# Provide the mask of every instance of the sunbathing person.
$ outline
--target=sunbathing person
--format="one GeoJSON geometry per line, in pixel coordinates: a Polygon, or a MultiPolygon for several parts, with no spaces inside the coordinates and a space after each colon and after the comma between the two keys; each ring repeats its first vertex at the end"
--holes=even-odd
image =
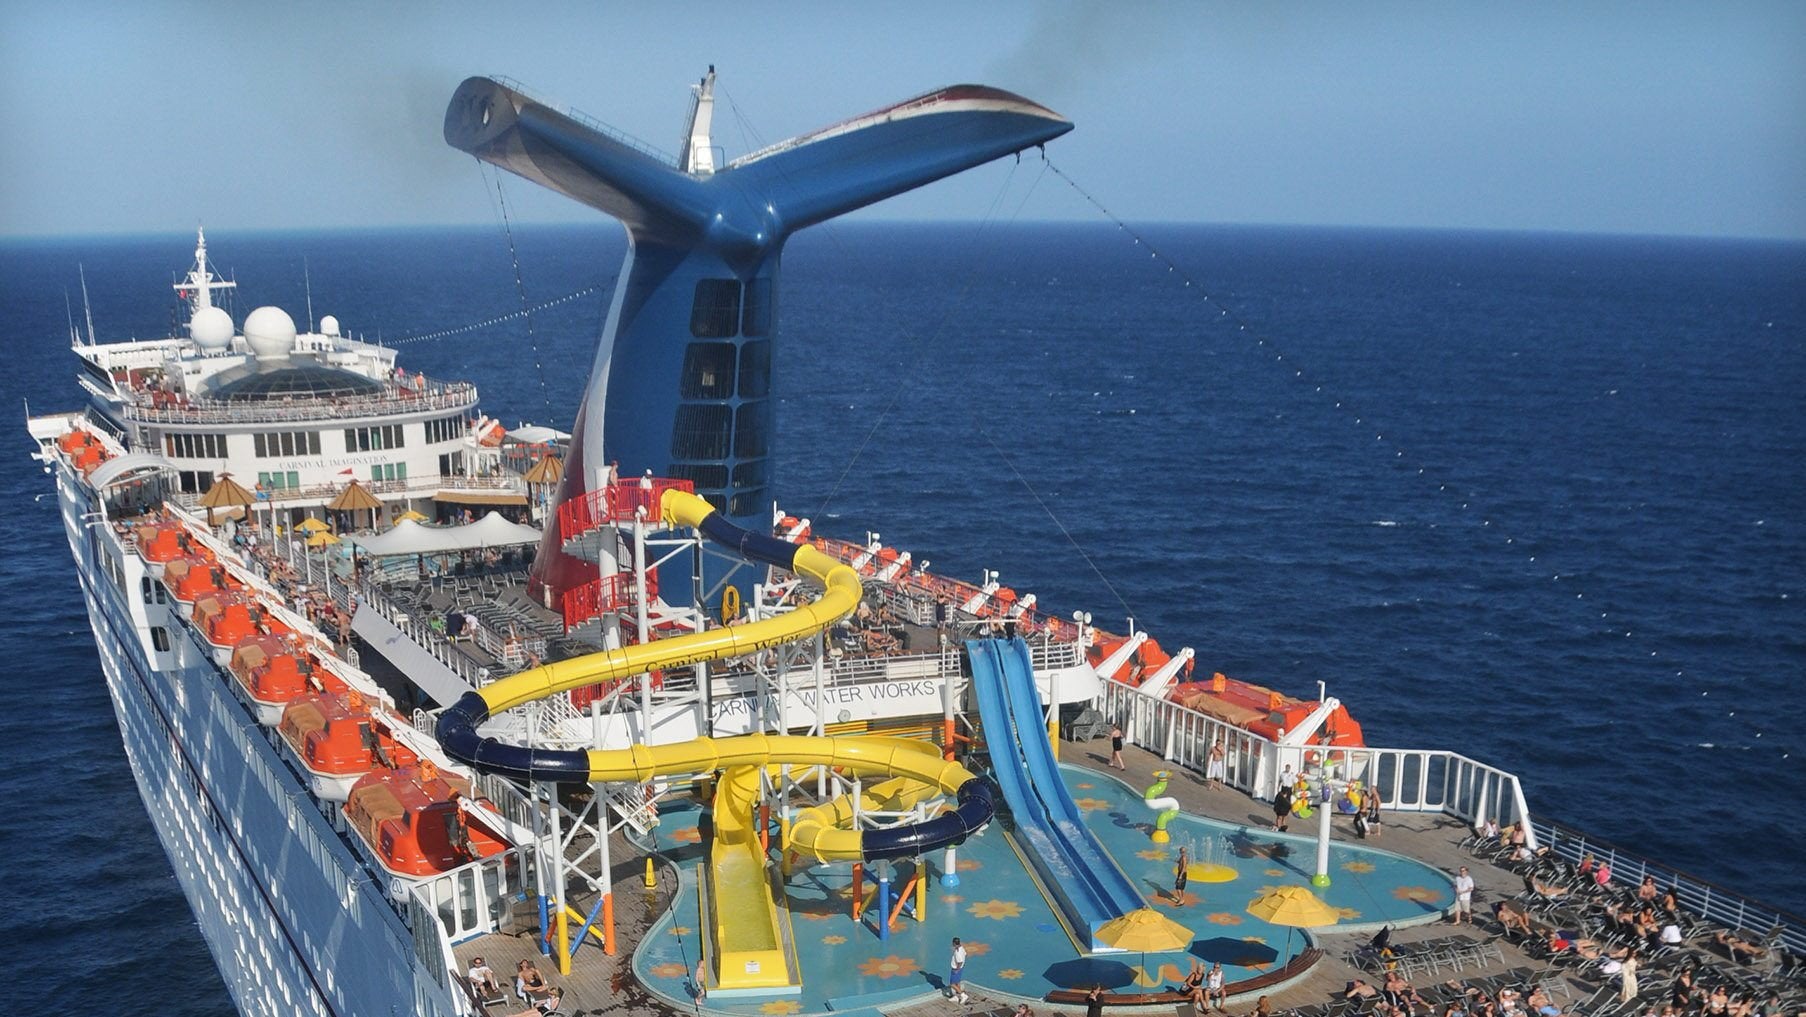
{"type": "Polygon", "coordinates": [[[1513,901],[1500,901],[1494,904],[1494,917],[1506,932],[1517,931],[1529,936],[1533,932],[1528,911],[1513,901]]]}
{"type": "Polygon", "coordinates": [[[1714,941],[1724,948],[1731,958],[1741,963],[1747,964],[1766,957],[1768,951],[1759,944],[1732,933],[1721,930],[1714,935],[1714,941]]]}
{"type": "Polygon", "coordinates": [[[1379,990],[1358,977],[1347,983],[1344,993],[1344,999],[1368,999],[1380,995],[1379,990]]]}

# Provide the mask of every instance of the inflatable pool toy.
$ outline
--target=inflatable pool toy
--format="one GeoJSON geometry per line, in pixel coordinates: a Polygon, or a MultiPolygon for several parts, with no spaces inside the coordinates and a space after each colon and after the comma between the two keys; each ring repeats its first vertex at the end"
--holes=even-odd
{"type": "Polygon", "coordinates": [[[1292,814],[1300,818],[1311,818],[1314,814],[1314,810],[1311,804],[1312,797],[1310,785],[1306,779],[1300,777],[1295,784],[1292,802],[1292,814]]]}
{"type": "Polygon", "coordinates": [[[1155,783],[1147,788],[1144,794],[1144,803],[1156,813],[1155,828],[1150,836],[1153,843],[1166,843],[1171,840],[1166,828],[1170,821],[1180,813],[1179,804],[1176,798],[1164,795],[1171,776],[1171,771],[1160,770],[1154,774],[1155,783]]]}

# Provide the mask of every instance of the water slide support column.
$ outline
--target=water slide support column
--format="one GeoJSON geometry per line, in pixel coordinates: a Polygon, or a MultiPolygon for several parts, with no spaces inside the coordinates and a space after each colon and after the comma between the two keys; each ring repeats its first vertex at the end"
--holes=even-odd
{"type": "MultiPolygon", "coordinates": [[[[947,668],[943,691],[945,758],[951,761],[955,756],[955,673],[947,668]]],[[[957,887],[960,882],[957,870],[957,853],[954,845],[950,844],[945,849],[942,869],[941,884],[945,887],[957,887]]]]}
{"type": "MultiPolygon", "coordinates": [[[[650,640],[647,588],[646,529],[644,514],[638,513],[632,527],[634,579],[638,587],[635,606],[637,639],[642,645],[650,640]]],[[[640,683],[640,707],[641,739],[649,739],[652,713],[650,674],[642,677],[640,683]]]]}
{"type": "Polygon", "coordinates": [[[955,758],[955,711],[954,674],[944,669],[945,676],[942,689],[943,711],[943,758],[950,761],[955,758]]]}
{"type": "Polygon", "coordinates": [[[1314,887],[1325,888],[1332,884],[1328,871],[1332,812],[1331,801],[1333,795],[1327,769],[1319,769],[1318,820],[1315,869],[1311,882],[1314,887]]]}
{"type": "Polygon", "coordinates": [[[891,868],[888,860],[879,860],[878,865],[878,904],[877,913],[878,937],[881,942],[889,939],[889,919],[891,903],[891,868]]]}
{"type": "Polygon", "coordinates": [[[555,898],[557,945],[557,958],[559,973],[567,977],[570,973],[570,953],[568,919],[565,895],[565,864],[556,783],[548,785],[552,843],[555,852],[553,868],[555,879],[554,889],[555,898]]]}
{"type": "Polygon", "coordinates": [[[603,943],[605,955],[616,955],[616,945],[614,915],[612,895],[612,860],[608,832],[609,811],[604,798],[598,794],[592,800],[596,812],[600,836],[596,838],[600,843],[600,865],[603,917],[603,943]]]}

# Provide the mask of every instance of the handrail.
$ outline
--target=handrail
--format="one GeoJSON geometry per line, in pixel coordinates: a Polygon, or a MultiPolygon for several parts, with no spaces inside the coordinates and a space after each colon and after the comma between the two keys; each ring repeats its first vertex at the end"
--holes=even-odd
{"type": "Polygon", "coordinates": [[[1806,918],[1745,897],[1702,878],[1654,861],[1557,822],[1530,816],[1518,776],[1452,751],[1431,749],[1286,747],[1169,700],[1151,698],[1112,678],[1100,682],[1098,705],[1108,718],[1122,726],[1130,740],[1188,768],[1202,770],[1209,743],[1220,737],[1227,741],[1227,783],[1261,798],[1271,798],[1279,771],[1288,765],[1296,772],[1304,765],[1306,753],[1323,753],[1343,777],[1360,780],[1379,793],[1382,808],[1394,811],[1440,813],[1477,825],[1490,817],[1502,826],[1528,819],[1527,844],[1533,849],[1544,845],[1555,855],[1576,862],[1589,853],[1610,863],[1616,880],[1633,885],[1652,874],[1663,887],[1674,887],[1681,905],[1721,925],[1762,935],[1778,929],[1781,943],[1806,954],[1806,918]]]}
{"type": "MultiPolygon", "coordinates": [[[[1435,812],[1456,816],[1474,825],[1489,817],[1503,825],[1520,821],[1528,812],[1517,776],[1446,750],[1413,750],[1378,748],[1329,748],[1321,746],[1284,746],[1212,716],[1165,699],[1148,696],[1114,678],[1101,679],[1099,705],[1109,719],[1123,727],[1130,740],[1191,769],[1205,770],[1210,743],[1224,741],[1227,783],[1258,798],[1272,799],[1283,772],[1302,772],[1324,755],[1343,779],[1358,780],[1379,793],[1382,808],[1396,811],[1435,812]]],[[[1530,847],[1537,847],[1533,826],[1527,832],[1530,847]]]]}
{"type": "MultiPolygon", "coordinates": [[[[437,390],[396,389],[379,396],[309,397],[288,401],[215,402],[204,400],[157,405],[132,398],[124,402],[124,415],[132,423],[175,425],[198,425],[358,419],[412,412],[466,410],[479,403],[476,385],[466,382],[433,383],[437,390]]],[[[136,391],[127,389],[120,394],[131,395],[136,391]]]]}
{"type": "Polygon", "coordinates": [[[1551,853],[1576,863],[1589,854],[1611,866],[1614,883],[1631,887],[1640,883],[1645,875],[1654,877],[1661,888],[1673,888],[1681,907],[1731,930],[1743,930],[1760,938],[1778,928],[1781,942],[1796,953],[1806,953],[1806,917],[1755,901],[1685,871],[1650,860],[1602,839],[1551,820],[1532,820],[1551,853]]]}
{"type": "Polygon", "coordinates": [[[655,528],[659,526],[659,513],[664,493],[671,490],[694,493],[694,481],[665,478],[636,478],[616,481],[568,500],[559,506],[559,523],[561,540],[570,541],[604,524],[630,523],[641,516],[655,528]]]}
{"type": "Polygon", "coordinates": [[[568,105],[553,101],[539,95],[517,80],[506,76],[494,76],[490,79],[537,104],[543,106],[665,165],[674,167],[678,165],[676,157],[628,133],[604,123],[594,117],[568,105]]]}

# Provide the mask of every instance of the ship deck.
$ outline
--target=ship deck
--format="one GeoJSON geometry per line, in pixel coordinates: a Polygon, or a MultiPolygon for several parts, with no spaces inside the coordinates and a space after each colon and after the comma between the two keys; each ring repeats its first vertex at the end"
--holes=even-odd
{"type": "MultiPolygon", "coordinates": [[[[674,870],[661,864],[659,890],[648,892],[641,885],[645,862],[635,849],[617,837],[614,858],[627,859],[615,867],[619,953],[611,958],[589,943],[577,950],[570,976],[558,976],[554,965],[536,952],[530,936],[487,935],[456,947],[461,965],[478,955],[511,984],[515,962],[532,957],[552,984],[566,987],[566,1014],[670,1015],[682,1012],[638,984],[632,970],[632,952],[672,902],[674,870]]],[[[1596,994],[1601,985],[1564,968],[1553,967],[1500,936],[1490,916],[1490,903],[1518,894],[1524,881],[1521,875],[1477,858],[1460,846],[1468,831],[1461,821],[1437,814],[1389,813],[1376,846],[1411,857],[1451,873],[1466,864],[1478,884],[1479,925],[1455,927],[1442,922],[1394,930],[1392,942],[1398,946],[1457,936],[1498,948],[1484,963],[1411,979],[1421,990],[1449,978],[1469,979],[1529,971],[1558,989],[1553,996],[1564,1011],[1596,994]]],[[[1372,928],[1363,931],[1314,933],[1324,958],[1301,978],[1268,991],[1277,1010],[1323,1005],[1339,999],[1349,979],[1360,977],[1373,984],[1379,979],[1351,964],[1346,956],[1373,936],[1372,928]]],[[[1186,812],[1264,830],[1272,816],[1266,804],[1233,789],[1207,786],[1199,774],[1182,770],[1168,788],[1186,812]]],[[[972,1003],[961,1009],[938,997],[873,1007],[889,1017],[945,1017],[950,1008],[964,1013],[1007,1013],[1025,999],[1037,1013],[1079,1013],[1083,1006],[1059,1006],[997,990],[976,966],[968,985],[972,1003]]],[[[1062,745],[1062,761],[1109,774],[1107,741],[1062,745]]],[[[783,1003],[711,1004],[682,1008],[691,1013],[753,1014],[794,1012],[783,1003]]],[[[1131,746],[1124,751],[1132,782],[1168,765],[1154,754],[1131,746]]],[[[1241,992],[1230,996],[1233,1013],[1253,1008],[1256,993],[1241,992]]],[[[487,1014],[517,1013],[522,1005],[510,995],[506,1006],[486,1009],[487,1014]]],[[[1667,982],[1658,972],[1647,973],[1644,985],[1666,988],[1667,982]]],[[[1341,826],[1334,831],[1337,841],[1351,841],[1351,831],[1341,826]]],[[[1141,1008],[1144,1013],[1161,1012],[1169,1003],[1141,1008]]],[[[1192,916],[1164,909],[1183,922],[1192,916]]],[[[587,901],[573,901],[578,910],[587,912],[587,901]]]]}

